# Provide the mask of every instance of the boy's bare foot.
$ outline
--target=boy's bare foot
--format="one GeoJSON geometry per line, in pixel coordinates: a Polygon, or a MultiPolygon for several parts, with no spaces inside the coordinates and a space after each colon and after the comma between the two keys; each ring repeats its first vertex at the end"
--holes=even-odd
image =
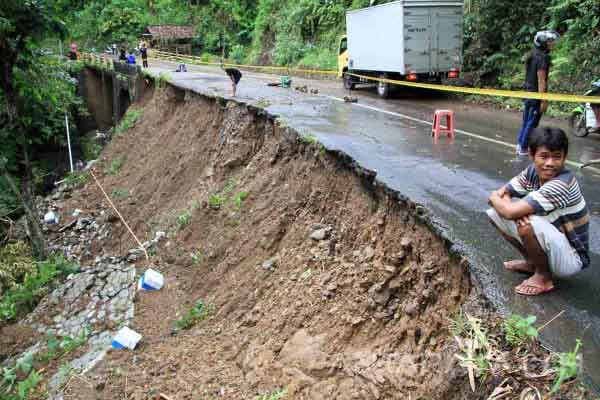
{"type": "Polygon", "coordinates": [[[518,294],[528,296],[535,296],[550,292],[556,289],[551,280],[544,279],[544,277],[535,273],[533,276],[528,279],[524,280],[522,283],[515,287],[515,292],[518,294]]]}
{"type": "Polygon", "coordinates": [[[505,269],[511,271],[515,272],[530,273],[534,273],[535,271],[534,267],[531,264],[524,260],[510,260],[512,261],[507,261],[503,263],[505,269]]]}

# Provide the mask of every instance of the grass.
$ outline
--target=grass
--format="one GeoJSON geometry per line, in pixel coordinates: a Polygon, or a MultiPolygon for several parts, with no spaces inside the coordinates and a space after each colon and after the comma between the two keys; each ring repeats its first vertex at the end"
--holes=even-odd
{"type": "Polygon", "coordinates": [[[286,394],[286,390],[284,389],[280,389],[270,393],[266,394],[256,397],[256,400],[279,400],[284,398],[286,394]]]}
{"type": "Polygon", "coordinates": [[[238,193],[233,197],[232,201],[234,205],[234,206],[238,211],[241,207],[243,202],[249,195],[249,193],[245,191],[243,191],[238,193]]]}
{"type": "Polygon", "coordinates": [[[222,206],[225,201],[225,199],[222,195],[218,194],[214,194],[209,197],[209,206],[214,209],[218,209],[222,206]]]}
{"type": "Polygon", "coordinates": [[[124,156],[120,156],[111,161],[111,163],[108,172],[109,175],[118,175],[120,171],[120,170],[124,163],[126,159],[124,156]]]}
{"type": "Polygon", "coordinates": [[[122,133],[126,132],[135,126],[137,122],[141,119],[143,115],[143,111],[134,107],[130,107],[125,114],[115,129],[114,133],[115,137],[122,133]]]}
{"type": "Polygon", "coordinates": [[[6,292],[0,301],[0,321],[10,321],[32,310],[43,297],[47,294],[57,285],[58,281],[72,273],[78,271],[78,266],[67,261],[61,257],[57,257],[38,263],[36,272],[27,275],[23,282],[14,286],[6,292]]]}
{"type": "Polygon", "coordinates": [[[202,250],[199,249],[194,252],[190,254],[190,256],[192,260],[193,265],[197,266],[201,264],[203,260],[203,254],[202,250]]]}
{"type": "Polygon", "coordinates": [[[83,185],[89,181],[90,175],[88,171],[82,172],[77,171],[67,174],[64,180],[65,185],[70,188],[75,188],[79,187],[83,185]]]}
{"type": "Polygon", "coordinates": [[[257,103],[257,106],[261,108],[268,108],[271,104],[271,102],[269,100],[261,98],[257,103]]]}
{"type": "Polygon", "coordinates": [[[179,319],[175,321],[175,331],[185,330],[189,329],[197,323],[203,320],[208,316],[209,310],[206,304],[200,299],[196,301],[196,302],[192,308],[185,312],[183,316],[179,319]]]}
{"type": "Polygon", "coordinates": [[[120,188],[116,188],[112,190],[111,195],[114,198],[124,198],[128,197],[130,193],[129,192],[128,190],[120,188]]]}
{"type": "Polygon", "coordinates": [[[82,137],[80,143],[82,154],[84,160],[93,160],[97,159],[103,147],[92,138],[82,137]]]}
{"type": "Polygon", "coordinates": [[[178,229],[182,229],[186,226],[188,225],[191,220],[192,214],[190,210],[185,210],[177,216],[177,225],[178,229]]]}
{"type": "Polygon", "coordinates": [[[299,140],[303,143],[308,144],[312,144],[319,143],[318,140],[318,139],[315,135],[311,134],[304,134],[299,137],[299,140]]]}

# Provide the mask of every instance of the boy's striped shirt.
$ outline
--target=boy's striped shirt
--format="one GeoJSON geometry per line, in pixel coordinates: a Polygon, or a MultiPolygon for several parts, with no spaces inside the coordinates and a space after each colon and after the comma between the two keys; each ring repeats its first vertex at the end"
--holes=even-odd
{"type": "Polygon", "coordinates": [[[583,268],[588,267],[590,262],[588,253],[589,249],[589,212],[575,176],[571,171],[564,169],[554,178],[540,186],[540,181],[534,165],[532,164],[508,183],[506,187],[512,197],[522,198],[530,204],[534,210],[535,215],[545,218],[565,235],[573,248],[577,251],[581,259],[583,268]]]}

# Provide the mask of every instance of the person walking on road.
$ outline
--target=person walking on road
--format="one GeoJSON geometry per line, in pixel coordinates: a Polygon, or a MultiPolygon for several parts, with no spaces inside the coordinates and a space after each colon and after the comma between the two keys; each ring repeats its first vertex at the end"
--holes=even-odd
{"type": "MultiPolygon", "coordinates": [[[[534,40],[534,48],[528,55],[525,62],[525,67],[526,71],[524,89],[530,92],[538,92],[543,93],[547,92],[548,86],[548,76],[550,65],[550,53],[559,37],[558,33],[554,31],[540,31],[536,33],[534,40]]],[[[547,101],[534,99],[525,99],[524,104],[523,119],[522,126],[518,135],[516,150],[517,155],[528,155],[528,139],[532,129],[537,128],[542,115],[547,110],[547,101]]]]}
{"type": "Polygon", "coordinates": [[[140,49],[140,52],[142,60],[143,68],[148,68],[148,63],[147,59],[148,57],[147,50],[145,42],[142,42],[140,49]]]}
{"type": "Polygon", "coordinates": [[[529,278],[525,280],[515,288],[516,293],[528,296],[535,296],[555,290],[553,279],[571,276],[588,267],[590,263],[589,254],[589,212],[575,176],[572,172],[564,168],[568,149],[568,138],[563,130],[556,128],[535,128],[529,140],[529,156],[533,162],[522,172],[489,196],[489,204],[493,207],[487,210],[488,217],[504,238],[524,256],[524,260],[516,260],[504,262],[504,268],[510,271],[531,274],[529,278]]]}
{"type": "Polygon", "coordinates": [[[221,64],[221,67],[229,77],[231,79],[232,83],[232,97],[236,97],[237,87],[238,84],[241,79],[242,75],[242,74],[238,69],[234,68],[224,68],[224,64],[221,64]]]}
{"type": "Polygon", "coordinates": [[[119,56],[119,61],[127,61],[127,57],[126,50],[124,46],[123,45],[120,49],[119,56]]]}

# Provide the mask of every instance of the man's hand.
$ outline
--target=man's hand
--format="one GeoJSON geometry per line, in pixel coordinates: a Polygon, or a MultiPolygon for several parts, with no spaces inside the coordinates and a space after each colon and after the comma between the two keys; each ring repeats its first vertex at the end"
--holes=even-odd
{"type": "Polygon", "coordinates": [[[530,224],[531,222],[528,214],[516,220],[517,226],[525,226],[530,224]]]}

